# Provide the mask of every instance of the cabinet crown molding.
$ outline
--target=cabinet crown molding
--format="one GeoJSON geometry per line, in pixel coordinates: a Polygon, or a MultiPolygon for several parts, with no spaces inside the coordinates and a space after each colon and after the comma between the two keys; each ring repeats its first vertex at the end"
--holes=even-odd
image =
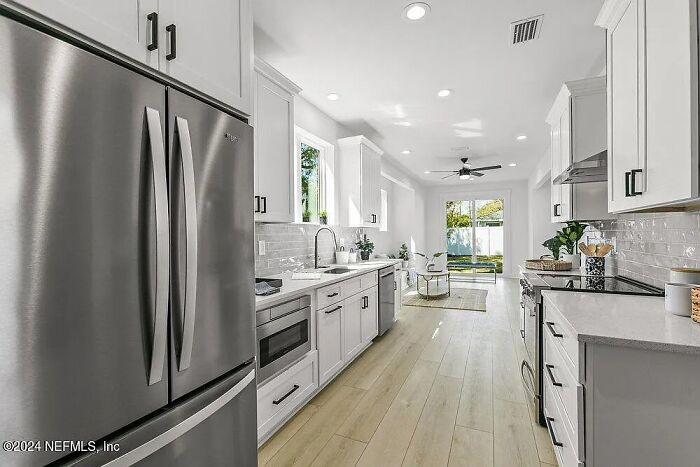
{"type": "Polygon", "coordinates": [[[597,17],[594,23],[595,25],[605,29],[608,29],[615,24],[631,1],[629,0],[606,0],[597,17]]]}
{"type": "Polygon", "coordinates": [[[254,57],[254,67],[255,71],[264,76],[288,91],[289,92],[295,94],[299,94],[303,89],[281,73],[271,65],[257,56],[254,57]]]}
{"type": "Polygon", "coordinates": [[[363,144],[367,146],[371,149],[379,154],[381,156],[385,152],[375,144],[373,142],[363,135],[359,135],[357,136],[349,137],[338,139],[338,144],[342,146],[347,146],[363,144]]]}
{"type": "Polygon", "coordinates": [[[565,82],[562,86],[545,120],[550,125],[555,125],[559,118],[562,112],[569,103],[568,101],[570,97],[575,97],[589,94],[602,93],[606,93],[606,75],[601,76],[565,82]]]}

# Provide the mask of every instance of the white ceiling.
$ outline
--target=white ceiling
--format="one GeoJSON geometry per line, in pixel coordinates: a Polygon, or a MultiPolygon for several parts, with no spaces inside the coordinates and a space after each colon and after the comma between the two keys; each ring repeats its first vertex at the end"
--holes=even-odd
{"type": "Polygon", "coordinates": [[[604,66],[605,33],[592,24],[604,0],[428,0],[432,10],[422,21],[410,23],[402,18],[402,11],[410,0],[254,0],[256,53],[303,88],[302,95],[329,115],[358,133],[364,134],[381,146],[389,156],[426,184],[479,183],[526,178],[547,149],[549,134],[544,118],[563,82],[597,75],[604,66]],[[474,165],[503,164],[503,169],[491,172],[477,181],[441,180],[439,174],[424,174],[424,170],[449,170],[459,168],[462,151],[453,148],[466,147],[474,165]],[[540,39],[513,47],[509,42],[510,22],[544,13],[540,39]],[[444,88],[453,89],[452,95],[444,99],[437,97],[437,91],[444,88]],[[340,94],[340,100],[332,102],[325,98],[330,91],[340,94]],[[399,121],[411,122],[411,127],[396,126],[399,121]],[[528,135],[527,141],[516,141],[516,135],[528,135]],[[401,155],[403,149],[411,149],[411,155],[401,155]],[[519,166],[512,168],[506,165],[513,162],[519,166]]]}

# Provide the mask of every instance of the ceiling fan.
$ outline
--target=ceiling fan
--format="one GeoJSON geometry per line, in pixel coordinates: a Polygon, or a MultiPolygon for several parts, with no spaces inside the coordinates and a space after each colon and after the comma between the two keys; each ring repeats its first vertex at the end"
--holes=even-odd
{"type": "Polygon", "coordinates": [[[446,171],[431,171],[431,173],[449,173],[451,174],[441,178],[444,179],[457,175],[458,175],[461,180],[468,180],[472,177],[480,177],[486,174],[481,171],[499,169],[503,167],[501,165],[497,165],[474,168],[472,168],[470,163],[468,163],[468,158],[460,158],[463,164],[462,168],[458,170],[446,171]]]}

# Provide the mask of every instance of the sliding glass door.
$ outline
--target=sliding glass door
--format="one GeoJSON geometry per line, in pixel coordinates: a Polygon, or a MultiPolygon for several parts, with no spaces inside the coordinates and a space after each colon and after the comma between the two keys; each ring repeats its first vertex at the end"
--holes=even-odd
{"type": "Polygon", "coordinates": [[[452,270],[461,273],[476,275],[489,272],[493,272],[491,268],[475,266],[479,263],[496,263],[496,272],[501,273],[503,268],[504,242],[504,199],[469,199],[446,201],[446,228],[448,260],[452,270]]]}

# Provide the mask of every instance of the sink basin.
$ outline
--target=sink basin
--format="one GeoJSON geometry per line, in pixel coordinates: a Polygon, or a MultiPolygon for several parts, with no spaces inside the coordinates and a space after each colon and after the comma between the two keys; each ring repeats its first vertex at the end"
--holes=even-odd
{"type": "Polygon", "coordinates": [[[323,273],[332,274],[341,274],[349,272],[353,271],[352,270],[348,268],[331,268],[333,269],[328,269],[323,271],[323,273]]]}

